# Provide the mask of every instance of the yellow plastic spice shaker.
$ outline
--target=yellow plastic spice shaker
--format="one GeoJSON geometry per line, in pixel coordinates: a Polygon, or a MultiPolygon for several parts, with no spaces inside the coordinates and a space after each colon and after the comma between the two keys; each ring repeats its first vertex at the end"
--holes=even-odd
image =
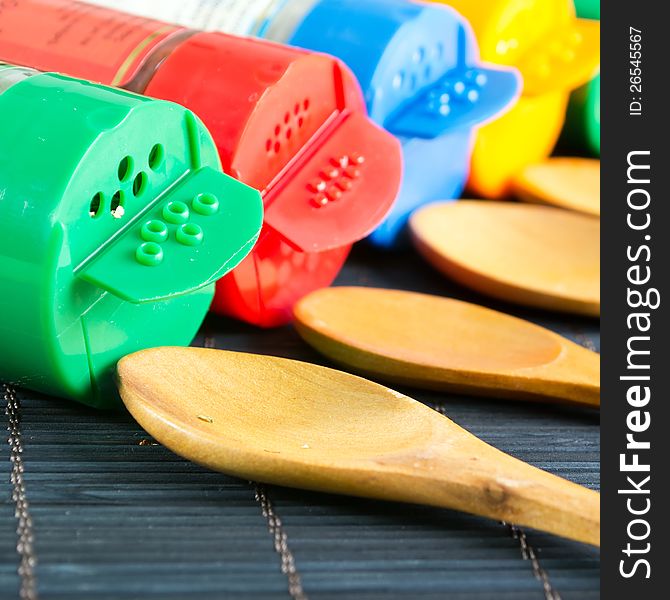
{"type": "Polygon", "coordinates": [[[497,198],[509,194],[512,179],[527,165],[540,162],[552,152],[563,126],[570,92],[591,79],[599,66],[600,22],[576,18],[572,0],[434,0],[450,5],[463,14],[471,23],[478,39],[483,60],[518,68],[524,79],[523,93],[516,107],[499,119],[479,130],[473,158],[470,185],[471,191],[480,196],[497,198]]]}

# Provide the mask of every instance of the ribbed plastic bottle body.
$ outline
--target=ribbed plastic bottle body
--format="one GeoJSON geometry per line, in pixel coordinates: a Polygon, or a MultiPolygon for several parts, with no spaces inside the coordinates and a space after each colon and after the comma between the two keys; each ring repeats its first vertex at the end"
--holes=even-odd
{"type": "Polygon", "coordinates": [[[137,77],[153,53],[172,37],[183,32],[184,28],[149,19],[131,16],[72,0],[62,0],[58,2],[47,0],[20,0],[16,2],[0,5],[0,15],[2,47],[0,59],[18,65],[27,66],[44,71],[59,71],[88,80],[116,86],[123,85],[137,77]]]}
{"type": "MultiPolygon", "coordinates": [[[[285,5],[290,4],[292,0],[162,0],[158,2],[154,0],[90,0],[91,4],[123,11],[133,15],[157,19],[204,31],[217,31],[239,35],[265,36],[265,31],[277,14],[285,5]]],[[[301,0],[301,2],[313,2],[317,0],[301,0]]]]}

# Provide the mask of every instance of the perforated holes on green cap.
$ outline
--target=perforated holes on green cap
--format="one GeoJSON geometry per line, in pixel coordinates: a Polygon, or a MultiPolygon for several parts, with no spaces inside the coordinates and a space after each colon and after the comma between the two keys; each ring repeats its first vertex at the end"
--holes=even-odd
{"type": "Polygon", "coordinates": [[[118,168],[118,178],[120,182],[125,182],[129,180],[132,174],[133,170],[133,159],[129,156],[125,156],[120,162],[118,168]]]}
{"type": "Polygon", "coordinates": [[[214,194],[208,193],[203,193],[195,197],[192,202],[192,206],[194,211],[204,216],[210,216],[216,214],[218,211],[220,206],[218,198],[214,194]]]}
{"type": "Polygon", "coordinates": [[[155,144],[151,150],[149,155],[148,162],[151,169],[155,171],[159,169],[163,163],[165,154],[163,146],[160,144],[155,144]]]}
{"type": "Polygon", "coordinates": [[[99,217],[103,213],[104,201],[104,197],[102,193],[98,191],[93,197],[90,203],[89,208],[89,216],[94,219],[99,217]]]}
{"type": "Polygon", "coordinates": [[[177,229],[176,238],[179,243],[189,246],[195,246],[202,243],[204,236],[202,228],[198,225],[193,223],[182,225],[177,229]]]}
{"type": "Polygon", "coordinates": [[[146,242],[160,243],[166,241],[168,237],[168,228],[161,220],[151,220],[144,224],[141,229],[141,237],[146,242]]]}
{"type": "Polygon", "coordinates": [[[152,242],[148,242],[138,246],[136,253],[136,258],[139,263],[145,266],[157,266],[162,263],[164,256],[163,249],[159,244],[152,242]]]}
{"type": "Polygon", "coordinates": [[[136,176],[133,182],[132,192],[135,197],[142,195],[145,191],[147,186],[148,179],[146,173],[140,171],[136,176]]]}
{"type": "Polygon", "coordinates": [[[174,224],[182,224],[187,222],[189,218],[189,211],[188,207],[184,202],[178,201],[171,201],[163,208],[163,218],[168,222],[174,224]]]}
{"type": "Polygon", "coordinates": [[[125,207],[124,209],[125,199],[125,194],[120,190],[113,195],[110,207],[110,213],[115,219],[119,219],[123,217],[125,213],[125,207]]]}

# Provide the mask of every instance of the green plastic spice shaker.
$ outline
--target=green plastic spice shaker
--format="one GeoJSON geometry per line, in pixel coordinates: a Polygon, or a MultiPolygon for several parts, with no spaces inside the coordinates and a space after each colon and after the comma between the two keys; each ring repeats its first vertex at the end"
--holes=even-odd
{"type": "Polygon", "coordinates": [[[600,20],[600,0],[574,0],[578,17],[596,20],[600,20]]]}
{"type": "Polygon", "coordinates": [[[0,65],[0,332],[0,380],[99,407],[113,407],[118,401],[113,379],[116,362],[125,355],[146,347],[190,344],[208,310],[214,291],[214,282],[235,267],[252,249],[262,225],[262,203],[258,192],[222,173],[215,144],[199,119],[183,107],[59,75],[0,65]]]}
{"type": "MultiPolygon", "coordinates": [[[[600,73],[593,80],[573,92],[569,106],[563,140],[570,147],[599,156],[601,135],[600,126],[600,73]]],[[[600,16],[600,0],[574,0],[578,17],[599,20],[600,16]]]]}

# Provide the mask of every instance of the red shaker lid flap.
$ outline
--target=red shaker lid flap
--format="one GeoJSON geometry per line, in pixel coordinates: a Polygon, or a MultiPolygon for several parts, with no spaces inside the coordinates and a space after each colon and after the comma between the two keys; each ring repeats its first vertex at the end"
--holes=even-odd
{"type": "Polygon", "coordinates": [[[332,123],[327,131],[320,134],[320,139],[295,158],[281,177],[267,190],[265,222],[295,246],[306,252],[324,251],[351,244],[365,237],[379,225],[392,206],[399,188],[402,168],[399,142],[392,136],[372,123],[363,113],[352,113],[347,111],[332,123]]]}

